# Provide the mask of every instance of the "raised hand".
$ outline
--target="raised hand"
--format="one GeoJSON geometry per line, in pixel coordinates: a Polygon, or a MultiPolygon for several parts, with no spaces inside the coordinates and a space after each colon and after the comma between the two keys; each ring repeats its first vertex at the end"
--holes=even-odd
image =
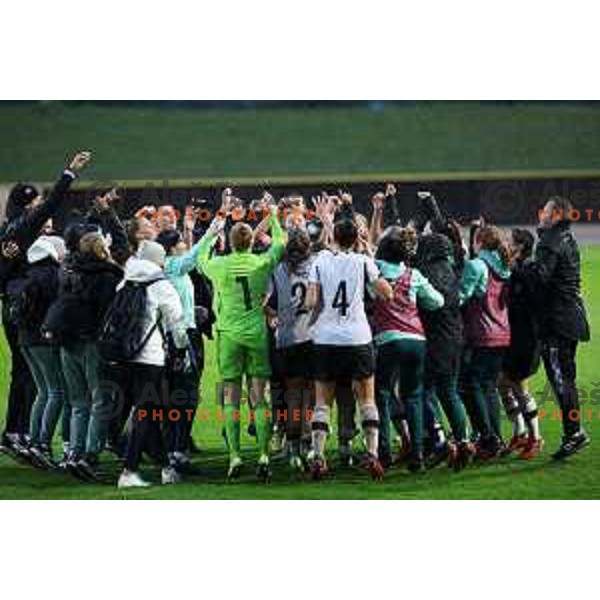
{"type": "Polygon", "coordinates": [[[383,210],[384,204],[386,197],[382,192],[378,192],[373,196],[371,200],[374,210],[383,210]]]}
{"type": "Polygon", "coordinates": [[[228,212],[232,209],[234,202],[234,198],[233,193],[231,188],[225,188],[221,195],[221,210],[228,212]]]}
{"type": "Polygon", "coordinates": [[[386,184],[385,195],[387,197],[393,197],[397,195],[397,187],[392,183],[388,183],[386,184]]]}
{"type": "Polygon", "coordinates": [[[81,151],[76,154],[71,161],[68,168],[72,171],[76,172],[82,169],[90,162],[91,158],[91,152],[87,151],[81,151]]]}
{"type": "Polygon", "coordinates": [[[312,202],[315,209],[315,214],[320,221],[324,224],[328,224],[333,222],[335,208],[332,201],[332,197],[325,195],[312,197],[312,202]]]}
{"type": "Polygon", "coordinates": [[[8,259],[14,259],[18,257],[20,253],[20,248],[15,242],[10,241],[2,244],[1,249],[2,256],[8,259]]]}
{"type": "Polygon", "coordinates": [[[339,200],[342,205],[352,205],[353,201],[353,199],[352,195],[348,192],[338,189],[339,200]]]}

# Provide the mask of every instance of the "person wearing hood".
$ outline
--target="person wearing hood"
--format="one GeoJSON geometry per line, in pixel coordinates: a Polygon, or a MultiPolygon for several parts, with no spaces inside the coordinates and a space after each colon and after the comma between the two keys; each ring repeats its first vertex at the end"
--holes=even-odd
{"type": "MultiPolygon", "coordinates": [[[[4,295],[10,282],[22,277],[27,269],[27,251],[40,234],[43,227],[59,210],[69,188],[79,171],[87,165],[91,157],[90,152],[80,152],[74,157],[57,182],[47,198],[43,199],[40,193],[34,185],[27,183],[18,183],[10,191],[6,209],[6,219],[0,230],[1,251],[0,256],[0,295],[4,295]]],[[[35,385],[29,368],[19,348],[17,327],[11,322],[8,312],[8,303],[2,302],[2,321],[11,356],[10,361],[11,380],[8,396],[6,420],[0,446],[13,455],[28,457],[27,441],[32,401],[35,391],[35,385]]]]}
{"type": "Polygon", "coordinates": [[[538,304],[540,320],[540,335],[542,343],[542,356],[546,373],[563,414],[563,439],[560,447],[552,458],[559,460],[571,456],[589,444],[590,440],[583,428],[576,381],[576,355],[579,342],[590,341],[590,330],[581,291],[581,270],[578,244],[571,229],[571,214],[573,208],[569,200],[561,197],[552,197],[541,212],[538,232],[539,240],[535,253],[534,274],[542,300],[538,304]]]}
{"type": "MultiPolygon", "coordinates": [[[[42,333],[42,326],[47,312],[58,293],[58,277],[59,265],[65,257],[65,246],[62,238],[54,236],[40,236],[27,251],[28,270],[19,288],[18,296],[8,298],[12,303],[13,316],[18,328],[18,338],[22,353],[31,371],[37,391],[31,411],[29,430],[29,450],[34,466],[50,470],[56,468],[52,455],[51,446],[53,435],[61,413],[64,399],[64,384],[61,365],[60,349],[45,338],[42,333]]],[[[68,431],[63,428],[63,435],[68,431]]]]}
{"type": "Polygon", "coordinates": [[[412,229],[393,226],[380,242],[377,255],[377,264],[381,274],[392,286],[394,296],[389,300],[378,297],[374,299],[372,325],[377,354],[376,400],[380,418],[379,453],[382,460],[389,463],[391,459],[389,424],[389,405],[395,382],[399,380],[400,396],[405,404],[411,439],[411,452],[408,465],[410,471],[419,472],[424,470],[423,425],[424,420],[423,397],[423,385],[426,344],[425,333],[418,308],[429,311],[439,310],[444,304],[444,298],[423,275],[419,270],[411,267],[410,262],[417,248],[417,232],[412,229]]]}
{"type": "Polygon", "coordinates": [[[475,451],[468,438],[467,419],[464,407],[458,393],[458,377],[460,366],[460,358],[463,347],[463,323],[459,300],[459,279],[454,266],[454,251],[453,244],[447,236],[440,233],[432,233],[420,236],[416,262],[420,270],[433,286],[443,295],[444,305],[436,311],[422,310],[420,314],[427,339],[425,362],[425,370],[424,397],[426,425],[429,430],[433,429],[436,414],[433,408],[437,397],[445,413],[453,435],[453,443],[446,443],[443,452],[447,457],[449,466],[459,470],[467,466],[475,451]]]}
{"type": "Polygon", "coordinates": [[[463,354],[462,374],[465,387],[463,398],[474,429],[479,436],[477,452],[480,458],[486,460],[494,457],[504,448],[502,440],[500,408],[497,384],[502,367],[505,350],[510,345],[511,335],[508,313],[507,296],[510,273],[510,252],[501,232],[497,227],[486,225],[477,231],[474,237],[474,249],[476,257],[465,262],[459,289],[459,298],[464,307],[463,316],[464,320],[466,348],[463,354]]]}
{"type": "Polygon", "coordinates": [[[121,371],[121,391],[127,404],[133,406],[130,431],[124,468],[118,480],[118,488],[145,487],[151,485],[139,475],[139,469],[143,450],[147,452],[162,464],[161,479],[163,484],[179,483],[180,476],[175,468],[169,464],[164,447],[161,432],[161,422],[152,416],[158,405],[163,406],[162,384],[168,357],[166,346],[165,334],[169,334],[173,341],[176,355],[173,368],[177,371],[184,371],[188,341],[185,317],[180,298],[172,283],[165,278],[164,269],[167,257],[164,247],[154,241],[142,241],[136,256],[129,259],[126,264],[124,281],[120,284],[119,289],[129,284],[146,284],[146,313],[143,317],[145,335],[141,349],[132,361],[125,363],[118,363],[112,367],[121,371]]]}
{"type": "MultiPolygon", "coordinates": [[[[103,372],[98,353],[97,342],[100,326],[116,292],[116,288],[122,277],[122,269],[113,262],[105,238],[98,232],[88,232],[83,235],[63,264],[59,276],[59,292],[57,298],[48,311],[44,324],[44,331],[47,338],[61,345],[62,364],[67,386],[67,398],[71,412],[69,446],[66,466],[74,475],[85,480],[95,480],[98,457],[103,448],[106,434],[106,415],[110,402],[110,395],[101,388],[100,382],[108,378],[103,372]]],[[[69,232],[68,245],[72,248],[82,231],[69,232]]]]}

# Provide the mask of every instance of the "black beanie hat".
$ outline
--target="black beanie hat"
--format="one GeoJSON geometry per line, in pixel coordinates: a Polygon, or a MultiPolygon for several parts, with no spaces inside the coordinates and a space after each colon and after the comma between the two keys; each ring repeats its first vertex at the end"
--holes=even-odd
{"type": "Polygon", "coordinates": [[[37,188],[30,184],[18,183],[10,191],[7,203],[6,214],[7,219],[11,220],[19,216],[30,202],[40,195],[37,188]]]}
{"type": "Polygon", "coordinates": [[[161,245],[162,245],[168,255],[172,248],[182,241],[182,237],[180,232],[176,230],[165,230],[158,235],[155,241],[161,245]]]}

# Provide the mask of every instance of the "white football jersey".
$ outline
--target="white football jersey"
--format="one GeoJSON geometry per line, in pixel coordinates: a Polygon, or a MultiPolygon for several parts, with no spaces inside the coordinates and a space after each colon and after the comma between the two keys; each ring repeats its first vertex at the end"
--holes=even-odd
{"type": "Polygon", "coordinates": [[[311,311],[307,309],[306,304],[309,276],[311,268],[316,256],[311,256],[299,266],[296,272],[291,272],[287,263],[281,262],[273,273],[271,281],[271,292],[277,297],[277,304],[278,324],[275,335],[277,348],[285,348],[312,340],[312,333],[311,329],[312,319],[311,311]]]}
{"type": "Polygon", "coordinates": [[[335,252],[326,249],[318,255],[312,266],[309,281],[321,285],[321,309],[313,329],[313,339],[316,344],[346,346],[364,345],[372,341],[372,335],[365,311],[364,300],[366,285],[374,283],[379,278],[379,272],[374,260],[364,255],[351,252],[335,252]]]}

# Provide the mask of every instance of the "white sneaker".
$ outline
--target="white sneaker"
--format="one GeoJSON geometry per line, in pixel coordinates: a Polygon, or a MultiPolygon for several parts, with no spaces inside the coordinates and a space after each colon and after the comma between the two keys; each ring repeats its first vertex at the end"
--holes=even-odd
{"type": "Polygon", "coordinates": [[[181,483],[182,479],[181,475],[177,471],[174,467],[164,467],[161,472],[161,480],[163,485],[168,485],[181,483]]]}
{"type": "Polygon", "coordinates": [[[136,472],[123,471],[120,476],[118,482],[118,488],[148,487],[152,484],[142,479],[140,475],[136,472]]]}
{"type": "Polygon", "coordinates": [[[238,479],[240,476],[242,468],[242,461],[239,456],[235,456],[230,458],[230,462],[227,477],[228,480],[232,481],[238,479]]]}

